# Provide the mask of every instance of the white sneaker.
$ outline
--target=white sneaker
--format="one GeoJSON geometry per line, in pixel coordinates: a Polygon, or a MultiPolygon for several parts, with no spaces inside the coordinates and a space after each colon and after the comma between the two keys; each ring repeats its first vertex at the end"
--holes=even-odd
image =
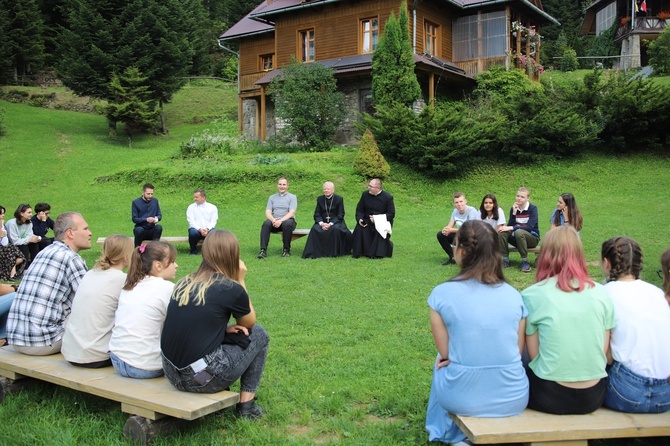
{"type": "Polygon", "coordinates": [[[466,440],[461,441],[456,443],[451,443],[452,446],[472,446],[474,445],[471,441],[466,439],[466,440]]]}

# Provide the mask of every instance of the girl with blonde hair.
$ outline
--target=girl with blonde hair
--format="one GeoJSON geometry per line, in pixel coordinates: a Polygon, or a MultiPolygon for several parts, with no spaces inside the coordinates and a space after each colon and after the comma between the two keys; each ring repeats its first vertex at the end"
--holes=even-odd
{"type": "Polygon", "coordinates": [[[240,401],[235,408],[239,416],[252,420],[262,416],[263,410],[254,402],[265,364],[269,339],[263,327],[256,323],[256,313],[247,293],[245,282],[247,269],[240,257],[239,243],[234,234],[228,231],[214,230],[205,238],[202,248],[202,262],[196,271],[180,280],[176,285],[169,304],[161,341],[164,372],[169,381],[179,390],[200,393],[214,393],[228,388],[234,382],[240,378],[240,401]],[[235,323],[228,325],[231,317],[235,318],[235,323]]]}
{"type": "Polygon", "coordinates": [[[61,352],[66,360],[74,365],[91,368],[110,366],[109,344],[120,294],[126,280],[126,274],[122,271],[128,266],[133,250],[133,239],[122,235],[113,234],[105,238],[101,256],[97,261],[93,269],[87,272],[81,281],[75,295],[63,338],[61,352]]]}

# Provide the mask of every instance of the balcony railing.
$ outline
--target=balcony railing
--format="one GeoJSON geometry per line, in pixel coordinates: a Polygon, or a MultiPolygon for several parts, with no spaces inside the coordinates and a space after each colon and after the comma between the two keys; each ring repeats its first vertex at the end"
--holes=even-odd
{"type": "Polygon", "coordinates": [[[630,21],[625,24],[620,26],[617,31],[616,38],[617,40],[622,38],[632,32],[643,33],[660,33],[668,26],[670,26],[670,19],[663,19],[656,17],[635,17],[634,29],[630,21]]]}
{"type": "Polygon", "coordinates": [[[260,71],[252,73],[241,75],[240,82],[240,92],[249,91],[260,90],[260,86],[255,83],[267,74],[268,74],[268,71],[260,71]]]}

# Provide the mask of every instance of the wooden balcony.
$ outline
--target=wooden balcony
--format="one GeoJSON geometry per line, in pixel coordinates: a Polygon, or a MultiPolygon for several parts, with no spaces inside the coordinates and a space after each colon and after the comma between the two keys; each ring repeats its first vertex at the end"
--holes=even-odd
{"type": "Polygon", "coordinates": [[[255,83],[269,72],[267,71],[259,71],[257,72],[249,73],[241,75],[240,82],[240,92],[251,91],[260,91],[260,86],[255,83]]]}
{"type": "Polygon", "coordinates": [[[668,26],[670,26],[670,19],[661,19],[657,17],[636,17],[635,19],[634,28],[630,22],[620,26],[617,30],[615,41],[618,41],[626,37],[631,33],[644,34],[659,34],[668,26]]]}
{"type": "Polygon", "coordinates": [[[506,66],[508,56],[504,56],[500,57],[487,59],[476,59],[467,61],[455,62],[454,63],[461,68],[466,71],[467,74],[474,76],[484,71],[493,66],[506,66]]]}

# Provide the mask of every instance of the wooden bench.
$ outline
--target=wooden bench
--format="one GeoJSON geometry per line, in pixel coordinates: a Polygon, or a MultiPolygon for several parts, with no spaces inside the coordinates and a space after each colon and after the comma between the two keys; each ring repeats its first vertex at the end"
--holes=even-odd
{"type": "Polygon", "coordinates": [[[587,446],[590,439],[627,438],[670,436],[670,411],[663,414],[629,414],[602,408],[591,414],[585,415],[553,415],[538,412],[528,409],[516,416],[504,418],[482,418],[468,417],[451,414],[452,419],[471,441],[475,444],[523,443],[533,446],[587,446]]]}
{"type": "Polygon", "coordinates": [[[172,432],[179,427],[179,420],[194,420],[235,404],[239,401],[239,394],[227,391],[211,394],[199,394],[179,391],[171,385],[165,377],[150,379],[135,379],[122,377],[111,367],[92,369],[77,367],[70,364],[59,354],[48,356],[28,356],[14,351],[9,347],[2,347],[0,351],[0,375],[9,379],[3,380],[0,392],[0,403],[8,394],[20,391],[26,378],[33,378],[94,395],[121,403],[121,410],[131,415],[125,424],[123,431],[125,436],[144,445],[150,444],[156,434],[172,432]]]}
{"type": "MultiPolygon", "coordinates": [[[[537,257],[538,254],[539,256],[540,251],[540,247],[539,245],[533,248],[527,248],[527,251],[530,253],[535,253],[537,257]]],[[[509,252],[518,252],[518,250],[515,246],[511,245],[508,245],[508,248],[509,252]]]]}
{"type": "MultiPolygon", "coordinates": [[[[160,238],[160,241],[173,244],[176,243],[188,243],[188,236],[164,236],[160,238]]],[[[310,229],[295,229],[292,234],[292,241],[294,241],[309,234],[310,229]]],[[[106,237],[99,237],[96,242],[96,243],[103,246],[106,237]]],[[[198,243],[202,243],[201,239],[198,243]]],[[[281,234],[280,232],[275,234],[281,234]]]]}

